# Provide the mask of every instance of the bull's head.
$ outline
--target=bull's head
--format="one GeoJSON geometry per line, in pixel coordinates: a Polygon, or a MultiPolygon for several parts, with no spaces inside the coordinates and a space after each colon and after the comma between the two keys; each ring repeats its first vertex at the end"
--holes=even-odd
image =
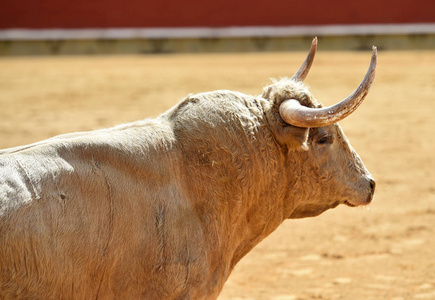
{"type": "Polygon", "coordinates": [[[374,196],[375,182],[357,154],[352,148],[337,122],[343,119],[350,114],[360,105],[367,94],[375,75],[377,51],[374,46],[370,66],[362,82],[352,94],[337,104],[327,107],[323,107],[312,96],[302,82],[307,75],[313,60],[317,46],[317,39],[315,38],[305,62],[291,79],[279,81],[265,88],[263,97],[271,101],[274,107],[268,117],[270,121],[278,125],[274,127],[274,133],[279,143],[294,151],[289,151],[289,168],[300,170],[299,182],[294,185],[302,188],[298,193],[302,198],[295,203],[290,218],[298,218],[318,215],[327,209],[342,204],[350,206],[368,205],[374,196]],[[294,155],[298,156],[297,162],[302,163],[295,168],[294,155]]]}

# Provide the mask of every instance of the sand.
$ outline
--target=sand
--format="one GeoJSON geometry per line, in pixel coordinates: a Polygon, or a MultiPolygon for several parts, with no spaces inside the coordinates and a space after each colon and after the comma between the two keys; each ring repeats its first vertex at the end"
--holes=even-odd
{"type": "MultiPolygon", "coordinates": [[[[435,141],[433,131],[435,127],[435,51],[381,52],[378,58],[378,70],[374,85],[365,102],[352,116],[341,122],[344,131],[377,181],[377,188],[374,201],[368,208],[339,207],[314,218],[286,221],[238,264],[229,279],[219,299],[267,299],[280,300],[303,299],[351,299],[355,300],[382,299],[435,299],[435,141]]],[[[229,89],[259,95],[263,86],[269,83],[269,78],[292,75],[305,57],[305,52],[286,53],[212,54],[189,55],[32,57],[0,58],[0,149],[30,143],[62,133],[96,129],[159,115],[188,94],[218,89],[229,89]]],[[[370,50],[358,52],[321,52],[321,46],[314,65],[306,81],[317,99],[328,105],[344,98],[357,86],[365,74],[370,58],[370,50]]]]}

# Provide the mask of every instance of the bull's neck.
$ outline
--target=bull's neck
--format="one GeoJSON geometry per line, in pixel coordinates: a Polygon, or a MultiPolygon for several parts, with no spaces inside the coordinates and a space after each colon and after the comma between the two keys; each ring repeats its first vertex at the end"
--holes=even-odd
{"type": "MultiPolygon", "coordinates": [[[[288,216],[284,201],[286,194],[282,166],[285,162],[281,162],[276,157],[274,162],[264,163],[264,158],[260,159],[254,156],[234,159],[231,163],[214,160],[201,152],[194,168],[191,167],[184,171],[189,196],[195,209],[203,229],[210,266],[223,277],[225,281],[236,264],[261,241],[279,226],[288,216]]],[[[192,156],[188,158],[191,162],[192,156]]]]}

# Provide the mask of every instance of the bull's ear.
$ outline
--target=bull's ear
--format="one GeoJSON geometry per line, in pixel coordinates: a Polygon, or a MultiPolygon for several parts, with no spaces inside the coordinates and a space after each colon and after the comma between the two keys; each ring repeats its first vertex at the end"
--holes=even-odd
{"type": "Polygon", "coordinates": [[[280,144],[290,149],[301,149],[307,150],[307,144],[309,133],[309,128],[306,128],[294,126],[287,123],[280,116],[278,111],[272,109],[267,112],[266,115],[269,124],[276,141],[280,144]]]}
{"type": "Polygon", "coordinates": [[[275,137],[279,144],[287,146],[290,149],[299,149],[308,150],[308,144],[307,144],[309,136],[309,128],[303,128],[285,124],[283,127],[279,125],[275,127],[274,132],[275,137]]]}

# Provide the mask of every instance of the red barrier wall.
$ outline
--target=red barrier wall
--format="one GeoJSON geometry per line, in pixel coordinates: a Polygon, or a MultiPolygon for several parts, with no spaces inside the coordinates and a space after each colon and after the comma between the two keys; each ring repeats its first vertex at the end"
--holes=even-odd
{"type": "Polygon", "coordinates": [[[218,0],[211,1],[203,0],[186,0],[182,1],[166,0],[72,0],[2,0],[0,6],[0,29],[19,28],[28,28],[32,29],[43,28],[123,28],[146,27],[214,27],[237,26],[271,26],[353,24],[425,23],[435,23],[435,0],[364,0],[360,1],[344,0],[300,0],[296,1],[276,0],[234,0],[230,1],[218,0]]]}

